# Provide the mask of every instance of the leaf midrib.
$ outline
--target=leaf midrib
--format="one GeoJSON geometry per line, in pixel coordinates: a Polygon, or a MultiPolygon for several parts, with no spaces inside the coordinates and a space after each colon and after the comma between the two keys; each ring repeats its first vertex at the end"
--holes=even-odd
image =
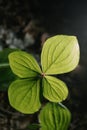
{"type": "MultiPolygon", "coordinates": [[[[48,67],[45,71],[44,73],[46,73],[49,69],[49,67],[50,69],[52,65],[55,64],[55,63],[57,59],[58,58],[61,56],[61,52],[58,56],[59,57],[56,57],[48,67]]],[[[66,45],[62,51],[63,53],[64,51],[67,47],[66,45]]],[[[58,45],[59,45],[59,44],[58,43],[58,45]]],[[[68,45],[69,47],[69,44],[68,45]]],[[[62,60],[61,59],[61,61],[62,61],[62,60]]]]}

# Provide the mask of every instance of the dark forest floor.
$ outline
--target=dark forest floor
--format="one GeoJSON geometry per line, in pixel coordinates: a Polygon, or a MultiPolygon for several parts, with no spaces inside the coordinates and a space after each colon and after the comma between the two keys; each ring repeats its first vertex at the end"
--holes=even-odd
{"type": "MultiPolygon", "coordinates": [[[[64,12],[66,4],[65,2],[57,2],[57,0],[55,2],[50,2],[50,7],[49,5],[49,1],[48,3],[39,1],[40,0],[21,0],[21,2],[18,0],[19,1],[12,0],[14,1],[8,0],[0,0],[0,23],[1,27],[0,32],[0,46],[2,51],[5,48],[18,48],[24,50],[33,54],[37,59],[39,62],[39,57],[41,50],[42,45],[45,40],[50,36],[57,34],[68,34],[77,35],[80,41],[81,51],[81,58],[79,66],[72,72],[71,73],[60,76],[66,83],[68,85],[69,91],[70,93],[68,98],[64,103],[69,109],[70,110],[72,114],[72,118],[69,130],[86,130],[87,128],[87,105],[86,107],[87,101],[87,73],[87,68],[86,70],[87,60],[83,57],[86,57],[86,48],[84,53],[83,47],[85,49],[84,43],[83,44],[82,46],[81,42],[83,41],[85,42],[87,39],[83,40],[80,32],[78,32],[82,30],[78,29],[76,32],[72,30],[74,29],[69,29],[71,24],[73,20],[73,17],[68,16],[64,15],[64,12]],[[27,34],[32,37],[29,42],[24,43],[27,34]],[[13,39],[12,38],[17,40],[15,41],[19,42],[16,44],[9,41],[13,39]],[[8,32],[9,32],[13,35],[8,36],[8,32]],[[66,31],[66,27],[68,27],[68,31],[66,31]]],[[[37,112],[33,115],[25,115],[20,113],[16,111],[9,105],[7,93],[6,91],[0,91],[0,130],[28,130],[27,126],[31,123],[37,122],[37,112]]],[[[71,27],[75,29],[77,28],[71,27]]]]}

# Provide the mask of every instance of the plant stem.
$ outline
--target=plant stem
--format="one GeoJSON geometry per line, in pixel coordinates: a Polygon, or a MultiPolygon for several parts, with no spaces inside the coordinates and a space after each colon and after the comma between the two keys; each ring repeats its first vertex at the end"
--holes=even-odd
{"type": "Polygon", "coordinates": [[[0,68],[4,68],[9,67],[9,63],[1,63],[0,66],[0,68]]]}

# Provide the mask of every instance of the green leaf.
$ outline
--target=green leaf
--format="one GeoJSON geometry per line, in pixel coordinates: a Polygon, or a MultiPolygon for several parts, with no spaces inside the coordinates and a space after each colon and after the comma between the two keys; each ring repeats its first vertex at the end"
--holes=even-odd
{"type": "Polygon", "coordinates": [[[47,103],[45,107],[41,110],[39,117],[39,121],[41,125],[41,129],[39,130],[67,130],[69,126],[71,118],[71,114],[69,110],[67,108],[55,103],[47,103]]]}
{"type": "Polygon", "coordinates": [[[41,73],[41,70],[37,62],[34,58],[34,57],[27,53],[22,51],[18,51],[11,53],[9,56],[9,60],[10,66],[12,70],[14,73],[15,74],[21,78],[35,77],[39,74],[37,73],[41,73]]]}
{"type": "Polygon", "coordinates": [[[8,55],[14,51],[16,51],[16,49],[5,49],[2,51],[0,51],[0,89],[1,91],[6,90],[8,89],[9,85],[16,77],[12,72],[10,68],[9,62],[8,59],[8,55]]]}
{"type": "Polygon", "coordinates": [[[45,76],[42,81],[43,93],[44,97],[50,101],[55,102],[60,102],[66,99],[68,94],[68,90],[66,84],[62,81],[54,77],[50,76],[45,76]]]}
{"type": "Polygon", "coordinates": [[[28,129],[31,130],[36,130],[40,128],[40,125],[38,124],[29,124],[28,129]]]}
{"type": "Polygon", "coordinates": [[[17,110],[21,112],[26,114],[30,114],[35,112],[38,111],[41,105],[39,98],[40,84],[40,80],[31,79],[30,77],[30,79],[26,79],[18,80],[14,81],[10,86],[8,90],[8,95],[11,106],[15,108],[17,110]]]}
{"type": "Polygon", "coordinates": [[[0,91],[7,91],[8,88],[12,81],[13,81],[17,78],[12,72],[10,68],[11,67],[7,67],[5,68],[1,68],[0,71],[0,91]]]}
{"type": "Polygon", "coordinates": [[[8,57],[9,54],[17,50],[18,49],[12,49],[6,48],[8,49],[5,49],[1,51],[0,52],[0,65],[3,64],[9,64],[8,57]]]}
{"type": "Polygon", "coordinates": [[[47,40],[44,45],[42,51],[41,57],[41,61],[42,69],[45,74],[60,74],[72,71],[77,65],[79,61],[79,47],[78,42],[75,36],[74,36],[58,35],[53,37],[52,37],[47,40]]]}

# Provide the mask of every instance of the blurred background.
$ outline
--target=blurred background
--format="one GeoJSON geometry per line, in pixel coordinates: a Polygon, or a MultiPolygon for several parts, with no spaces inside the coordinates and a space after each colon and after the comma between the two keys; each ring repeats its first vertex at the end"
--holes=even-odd
{"type": "MultiPolygon", "coordinates": [[[[70,35],[74,35],[77,36],[79,42],[80,48],[80,60],[79,64],[75,70],[67,74],[61,75],[60,74],[59,78],[65,81],[68,86],[69,90],[70,93],[68,98],[64,103],[70,110],[72,114],[72,119],[69,130],[86,130],[87,128],[87,1],[85,0],[81,1],[81,0],[48,0],[20,0],[0,0],[0,51],[1,51],[6,48],[17,48],[28,52],[34,55],[38,61],[40,61],[39,57],[40,55],[41,49],[46,39],[49,37],[60,34],[70,35]]],[[[1,130],[14,130],[13,126],[17,127],[18,130],[25,129],[29,122],[33,122],[36,121],[36,118],[33,118],[32,115],[26,116],[22,115],[11,108],[10,108],[7,97],[7,92],[0,91],[0,126],[1,130]],[[20,119],[21,115],[24,118],[20,119]],[[15,122],[15,120],[17,121],[19,122],[15,122]],[[15,111],[15,116],[14,114],[15,111]]]]}

